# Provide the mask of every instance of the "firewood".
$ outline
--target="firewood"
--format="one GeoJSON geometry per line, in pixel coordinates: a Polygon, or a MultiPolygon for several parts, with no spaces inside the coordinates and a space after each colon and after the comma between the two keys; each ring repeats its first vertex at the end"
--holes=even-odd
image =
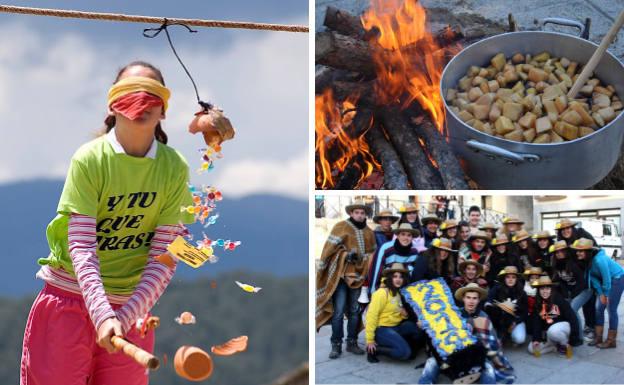
{"type": "Polygon", "coordinates": [[[366,139],[369,144],[372,153],[379,162],[381,163],[384,175],[384,188],[390,190],[405,190],[409,189],[406,172],[397,153],[392,145],[386,138],[381,128],[378,124],[374,124],[366,134],[366,139]]]}
{"type": "Polygon", "coordinates": [[[352,190],[356,188],[358,182],[361,178],[363,173],[360,167],[360,165],[363,160],[360,154],[359,154],[352,158],[343,171],[336,183],[333,189],[340,190],[352,190]]]}
{"type": "Polygon", "coordinates": [[[326,9],[325,17],[323,25],[329,29],[348,36],[363,40],[368,40],[378,35],[379,31],[375,30],[367,31],[364,28],[359,17],[352,14],[344,10],[336,8],[332,6],[328,6],[326,9]]]}
{"type": "Polygon", "coordinates": [[[364,75],[374,76],[375,70],[370,48],[367,42],[347,36],[339,34],[335,32],[328,31],[326,32],[317,32],[315,38],[315,58],[316,64],[320,64],[335,68],[358,72],[364,75]]]}
{"type": "Polygon", "coordinates": [[[451,147],[426,114],[424,118],[420,124],[414,124],[415,133],[424,140],[426,147],[431,156],[437,163],[441,178],[445,189],[450,190],[463,190],[469,188],[463,171],[456,156],[451,147]]]}
{"type": "Polygon", "coordinates": [[[410,183],[413,189],[444,189],[440,175],[426,155],[421,147],[418,136],[402,115],[398,107],[393,106],[381,109],[377,116],[381,117],[381,122],[404,165],[410,183]]]}

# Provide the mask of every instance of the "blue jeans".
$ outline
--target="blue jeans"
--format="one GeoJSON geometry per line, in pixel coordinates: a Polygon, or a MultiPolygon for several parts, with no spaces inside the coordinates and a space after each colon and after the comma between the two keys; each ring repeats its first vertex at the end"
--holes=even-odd
{"type": "Polygon", "coordinates": [[[356,341],[357,337],[359,317],[359,304],[357,300],[360,294],[360,289],[353,289],[349,288],[345,281],[341,279],[332,296],[333,306],[333,314],[331,322],[332,330],[331,343],[341,344],[344,336],[344,316],[346,313],[348,319],[347,326],[347,341],[356,341]]]}
{"type": "Polygon", "coordinates": [[[606,308],[609,316],[609,330],[617,330],[619,318],[618,317],[617,310],[622,294],[624,291],[624,274],[622,276],[611,281],[611,289],[608,298],[608,305],[603,305],[598,297],[596,301],[596,325],[600,326],[604,326],[604,312],[606,308]]]}
{"type": "MultiPolygon", "coordinates": [[[[418,382],[420,384],[432,384],[436,382],[439,374],[440,369],[435,357],[431,357],[426,360],[425,366],[421,375],[418,382]]],[[[496,384],[496,378],[494,368],[490,362],[486,361],[484,369],[481,373],[480,379],[479,383],[484,384],[496,384]]]]}
{"type": "Polygon", "coordinates": [[[583,321],[580,316],[578,312],[584,305],[590,301],[593,295],[593,291],[589,288],[580,292],[578,295],[571,299],[570,304],[571,307],[577,316],[579,328],[579,336],[583,337],[583,321]]]}
{"type": "Polygon", "coordinates": [[[409,339],[413,341],[424,341],[425,337],[425,334],[423,330],[419,329],[415,323],[411,321],[404,321],[401,323],[393,327],[388,327],[380,326],[375,331],[375,340],[378,345],[391,349],[389,355],[393,358],[400,360],[407,360],[411,354],[411,347],[407,340],[409,339]]]}

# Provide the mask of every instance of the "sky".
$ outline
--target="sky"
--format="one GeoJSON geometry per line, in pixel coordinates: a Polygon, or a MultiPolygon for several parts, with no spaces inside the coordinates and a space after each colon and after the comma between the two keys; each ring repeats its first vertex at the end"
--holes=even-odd
{"type": "MultiPolygon", "coordinates": [[[[223,159],[218,160],[213,171],[200,176],[195,173],[200,164],[201,137],[188,134],[187,127],[198,107],[191,83],[172,53],[163,34],[152,40],[142,36],[143,29],[158,26],[132,23],[68,19],[0,13],[0,99],[0,185],[39,178],[64,179],[72,155],[80,145],[94,138],[106,115],[106,94],[119,68],[133,60],[145,60],[159,67],[172,94],[163,126],[169,137],[169,145],[179,150],[189,161],[193,183],[216,185],[225,196],[240,197],[260,193],[270,193],[307,200],[308,166],[308,34],[298,33],[199,28],[192,34],[182,27],[171,27],[170,32],[177,51],[196,81],[201,98],[222,108],[237,130],[235,139],[223,144],[223,159]]],[[[304,0],[286,1],[271,0],[199,1],[12,1],[11,5],[158,16],[308,25],[308,2],[304,0]]]]}

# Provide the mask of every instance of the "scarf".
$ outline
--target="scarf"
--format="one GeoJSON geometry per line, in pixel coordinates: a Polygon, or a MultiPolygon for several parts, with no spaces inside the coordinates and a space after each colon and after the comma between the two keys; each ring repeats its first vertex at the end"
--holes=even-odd
{"type": "Polygon", "coordinates": [[[361,222],[359,222],[355,220],[351,217],[349,217],[348,220],[350,222],[357,228],[360,230],[364,229],[367,225],[365,220],[361,222]]]}
{"type": "Polygon", "coordinates": [[[408,244],[407,246],[403,246],[399,241],[397,238],[394,243],[394,249],[396,253],[397,254],[401,256],[407,256],[411,255],[412,243],[408,244]]]}

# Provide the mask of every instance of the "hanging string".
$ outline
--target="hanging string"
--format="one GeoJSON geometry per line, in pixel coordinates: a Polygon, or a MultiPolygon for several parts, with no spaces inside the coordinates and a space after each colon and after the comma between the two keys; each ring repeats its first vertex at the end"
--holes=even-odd
{"type": "Polygon", "coordinates": [[[182,67],[191,81],[195,92],[198,103],[202,108],[204,112],[209,112],[207,111],[213,108],[212,104],[202,101],[199,95],[197,87],[195,82],[192,76],[183,62],[180,58],[172,42],[168,29],[169,26],[177,25],[185,27],[190,33],[196,33],[197,31],[192,29],[187,25],[183,23],[177,22],[169,22],[167,18],[165,18],[161,26],[157,28],[148,28],[143,30],[143,36],[149,38],[154,38],[160,34],[164,30],[169,44],[175,56],[182,67]]]}

